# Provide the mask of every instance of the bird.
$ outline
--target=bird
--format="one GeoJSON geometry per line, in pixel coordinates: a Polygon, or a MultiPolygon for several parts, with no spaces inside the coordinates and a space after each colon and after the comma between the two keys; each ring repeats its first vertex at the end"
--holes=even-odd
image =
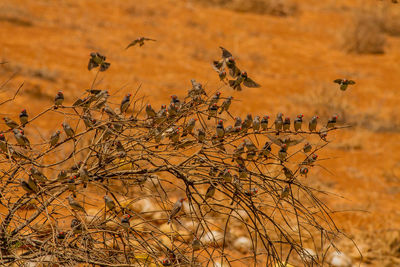
{"type": "Polygon", "coordinates": [[[130,228],[130,219],[133,217],[129,214],[126,214],[122,216],[121,220],[121,224],[124,229],[127,230],[130,228]]]}
{"type": "Polygon", "coordinates": [[[180,107],[181,103],[177,95],[171,95],[171,99],[170,103],[173,103],[177,108],[178,109],[180,107]]]}
{"type": "Polygon", "coordinates": [[[226,77],[226,71],[222,70],[218,68],[213,64],[214,69],[218,74],[220,81],[224,81],[224,80],[226,77]]]}
{"type": "Polygon", "coordinates": [[[223,121],[221,120],[219,121],[218,122],[218,123],[216,127],[216,133],[218,138],[221,139],[224,137],[225,133],[224,127],[223,125],[223,121]]]}
{"type": "Polygon", "coordinates": [[[228,68],[230,76],[234,78],[237,78],[241,73],[240,69],[237,66],[235,60],[233,57],[230,57],[224,60],[225,67],[226,66],[228,68]]]}
{"type": "Polygon", "coordinates": [[[76,181],[76,177],[74,174],[74,176],[67,180],[67,187],[70,192],[72,192],[73,196],[76,197],[76,191],[75,193],[76,188],[75,179],[76,181]]]}
{"type": "Polygon", "coordinates": [[[175,203],[171,210],[167,224],[170,224],[173,219],[177,216],[182,209],[183,203],[184,202],[186,198],[180,197],[175,203]]]}
{"type": "Polygon", "coordinates": [[[300,174],[306,177],[307,177],[308,172],[308,168],[303,166],[302,168],[301,166],[299,173],[300,171],[300,174]]]}
{"type": "Polygon", "coordinates": [[[103,197],[105,201],[105,204],[109,210],[114,210],[116,206],[116,205],[113,199],[107,195],[106,195],[103,197]]]}
{"type": "Polygon", "coordinates": [[[56,109],[57,108],[60,106],[62,106],[64,100],[64,96],[62,91],[58,91],[54,99],[54,104],[56,109]]]}
{"type": "Polygon", "coordinates": [[[106,57],[97,52],[92,52],[91,54],[90,52],[90,57],[88,65],[88,69],[90,72],[90,70],[99,66],[100,66],[100,69],[98,69],[102,72],[105,71],[110,67],[110,63],[106,62],[106,57]]]}
{"type": "Polygon", "coordinates": [[[56,132],[51,135],[49,143],[50,143],[50,148],[55,146],[58,142],[60,137],[60,133],[61,133],[58,129],[56,132]]]}
{"type": "Polygon", "coordinates": [[[218,101],[220,98],[221,93],[218,90],[211,98],[209,101],[209,107],[213,105],[218,103],[218,101]]]}
{"type": "Polygon", "coordinates": [[[271,150],[271,145],[272,143],[267,141],[266,142],[261,150],[260,150],[258,158],[262,157],[267,158],[268,158],[268,156],[271,152],[272,148],[271,150]]]}
{"type": "Polygon", "coordinates": [[[241,156],[244,152],[245,142],[240,143],[233,151],[232,160],[232,162],[237,158],[241,156]]]}
{"type": "Polygon", "coordinates": [[[24,135],[22,130],[17,129],[13,129],[14,136],[18,144],[26,148],[27,147],[31,149],[30,144],[30,142],[28,138],[24,135]]]}
{"type": "Polygon", "coordinates": [[[128,45],[125,49],[127,49],[131,47],[137,45],[135,44],[139,44],[139,47],[141,47],[145,44],[145,40],[146,42],[149,41],[155,41],[157,40],[145,37],[140,37],[136,39],[130,43],[128,45]]]}
{"type": "Polygon", "coordinates": [[[47,181],[47,177],[40,171],[34,167],[31,167],[29,170],[31,174],[32,177],[36,180],[42,183],[46,182],[47,181]]]}
{"type": "Polygon", "coordinates": [[[122,141],[117,140],[119,141],[116,141],[115,146],[116,144],[116,150],[119,158],[124,158],[127,154],[125,149],[121,142],[122,141]]]}
{"type": "Polygon", "coordinates": [[[3,119],[5,123],[10,129],[14,129],[19,127],[19,124],[17,123],[13,120],[8,117],[3,117],[3,119]]]}
{"type": "Polygon", "coordinates": [[[275,129],[277,132],[277,136],[279,133],[280,130],[281,132],[283,125],[283,115],[282,113],[278,113],[275,120],[274,125],[275,125],[275,129]]]}
{"type": "Polygon", "coordinates": [[[304,138],[294,139],[293,140],[290,136],[286,136],[281,138],[277,138],[268,134],[267,133],[267,137],[274,143],[279,146],[281,146],[284,144],[288,146],[286,147],[294,146],[300,143],[304,140],[304,138]]]}
{"type": "Polygon", "coordinates": [[[278,153],[278,157],[281,161],[285,161],[287,156],[287,146],[286,144],[282,144],[281,148],[278,153]]]}
{"type": "Polygon", "coordinates": [[[242,131],[247,132],[248,129],[252,126],[253,120],[253,119],[251,114],[247,114],[245,119],[243,121],[242,126],[241,124],[242,130],[242,131]]]}
{"type": "Polygon", "coordinates": [[[210,118],[212,117],[216,117],[217,113],[217,112],[219,108],[217,105],[218,104],[214,104],[210,106],[208,110],[208,120],[212,119],[210,118]]]}
{"type": "Polygon", "coordinates": [[[71,222],[70,226],[74,233],[78,233],[82,232],[83,229],[82,224],[78,219],[74,218],[71,222]]]}
{"type": "Polygon", "coordinates": [[[80,204],[74,199],[72,195],[69,195],[67,199],[68,199],[69,204],[72,209],[76,211],[81,211],[85,213],[87,216],[87,213],[83,206],[80,204]]]}
{"type": "Polygon", "coordinates": [[[9,152],[7,150],[7,142],[5,138],[4,134],[0,134],[0,149],[5,153],[9,152]]]}
{"type": "Polygon", "coordinates": [[[201,249],[202,246],[200,241],[199,239],[195,237],[192,242],[191,245],[192,245],[192,249],[193,251],[197,251],[201,249]]]}
{"type": "Polygon", "coordinates": [[[284,174],[287,179],[292,179],[293,177],[293,172],[288,168],[284,166],[283,168],[284,174]]]}
{"type": "Polygon", "coordinates": [[[174,103],[170,103],[167,110],[168,112],[168,116],[170,117],[174,117],[177,113],[177,108],[175,104],[174,103]]]}
{"type": "Polygon", "coordinates": [[[309,131],[311,132],[316,131],[317,124],[317,120],[319,117],[317,116],[313,116],[309,123],[309,131]]]}
{"type": "Polygon", "coordinates": [[[299,132],[297,131],[301,130],[302,124],[303,120],[302,122],[303,114],[299,114],[294,121],[294,126],[295,132],[299,132]]]}
{"type": "Polygon", "coordinates": [[[242,91],[241,83],[242,84],[249,88],[255,88],[260,87],[260,85],[247,76],[247,72],[241,72],[239,76],[237,76],[236,80],[229,80],[229,84],[233,89],[238,91],[242,91]]]}
{"type": "Polygon", "coordinates": [[[289,186],[285,186],[282,190],[281,192],[280,199],[284,199],[285,198],[289,195],[290,191],[290,187],[289,186]]]}
{"type": "Polygon", "coordinates": [[[290,123],[291,125],[290,118],[288,117],[286,117],[282,125],[283,131],[289,131],[290,129],[290,123]]]}
{"type": "Polygon", "coordinates": [[[235,119],[234,128],[240,127],[241,129],[242,125],[242,119],[240,117],[236,117],[235,119]]]}
{"type": "Polygon", "coordinates": [[[307,142],[308,143],[305,143],[303,148],[303,152],[306,153],[310,152],[312,148],[311,144],[307,142]]]}
{"type": "Polygon", "coordinates": [[[63,122],[62,125],[63,128],[65,132],[68,137],[73,138],[75,136],[75,132],[74,131],[71,127],[67,122],[63,122]]]}
{"type": "Polygon", "coordinates": [[[104,112],[108,115],[110,119],[118,119],[119,117],[117,113],[110,107],[107,105],[105,105],[102,110],[104,112]]]}
{"type": "Polygon", "coordinates": [[[191,118],[186,125],[186,126],[183,130],[182,136],[180,137],[183,137],[189,134],[192,134],[194,128],[197,120],[197,118],[191,118]]]}
{"type": "Polygon", "coordinates": [[[20,122],[22,127],[26,127],[25,126],[28,122],[28,115],[26,109],[23,109],[19,115],[20,122]]]}
{"type": "Polygon", "coordinates": [[[230,106],[233,98],[233,96],[229,96],[228,98],[223,101],[221,105],[219,114],[222,114],[223,110],[224,111],[228,112],[230,106]]]}
{"type": "Polygon", "coordinates": [[[333,115],[331,119],[328,120],[326,127],[326,128],[330,129],[328,128],[334,128],[336,124],[338,117],[338,115],[333,115]]]}
{"type": "Polygon", "coordinates": [[[79,169],[78,172],[79,170],[79,176],[83,182],[83,187],[86,188],[87,186],[87,184],[89,180],[90,176],[86,166],[82,165],[79,169]]]}
{"type": "Polygon", "coordinates": [[[246,196],[251,197],[257,195],[258,191],[258,188],[252,188],[249,190],[245,190],[244,193],[246,196]]]}
{"type": "Polygon", "coordinates": [[[35,193],[39,192],[39,189],[35,181],[30,177],[29,176],[28,181],[23,180],[25,179],[20,179],[20,183],[22,188],[29,194],[35,193]]]}
{"type": "Polygon", "coordinates": [[[231,173],[229,169],[225,169],[222,173],[222,177],[226,183],[230,183],[232,181],[232,177],[231,173]]]}
{"type": "Polygon", "coordinates": [[[345,91],[348,87],[348,85],[354,85],[355,83],[355,81],[346,79],[336,79],[332,82],[339,84],[340,86],[340,90],[345,91]]]}
{"type": "MultiPolygon", "coordinates": [[[[152,108],[151,104],[147,104],[146,107],[145,111],[148,118],[152,118],[156,116],[157,115],[153,108],[152,108]]],[[[165,106],[164,104],[162,107],[163,110],[163,106],[165,106]]]]}
{"type": "Polygon", "coordinates": [[[262,130],[265,131],[268,129],[268,121],[270,117],[268,115],[264,115],[266,116],[262,116],[264,117],[262,118],[260,123],[261,127],[262,130]]]}
{"type": "Polygon", "coordinates": [[[312,164],[317,160],[318,156],[319,155],[313,154],[309,156],[307,156],[307,157],[302,163],[302,165],[310,165],[312,164]]]}
{"type": "Polygon", "coordinates": [[[121,102],[120,106],[120,110],[121,114],[126,112],[128,109],[130,104],[130,100],[131,94],[129,93],[125,95],[121,102]]]}
{"type": "Polygon", "coordinates": [[[215,193],[216,189],[216,187],[212,184],[211,183],[207,190],[204,198],[206,202],[207,198],[208,199],[213,197],[215,193]]]}
{"type": "Polygon", "coordinates": [[[260,123],[260,118],[257,114],[257,117],[256,115],[252,123],[252,127],[254,132],[258,132],[260,128],[261,122],[260,123]]]}
{"type": "Polygon", "coordinates": [[[202,129],[197,129],[197,138],[200,143],[203,143],[205,141],[206,135],[204,130],[202,129]]]}

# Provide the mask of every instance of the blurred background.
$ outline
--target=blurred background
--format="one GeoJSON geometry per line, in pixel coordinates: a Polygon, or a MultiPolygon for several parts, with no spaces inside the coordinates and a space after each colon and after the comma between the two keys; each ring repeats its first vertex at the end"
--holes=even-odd
{"type": "MultiPolygon", "coordinates": [[[[52,105],[55,94],[62,89],[68,104],[72,104],[92,83],[97,72],[86,70],[90,52],[98,51],[106,56],[111,65],[108,71],[99,75],[96,87],[109,90],[112,94],[111,102],[118,103],[125,93],[135,91],[141,85],[140,95],[155,107],[168,102],[172,93],[182,98],[186,96],[192,78],[204,84],[208,91],[220,90],[224,97],[232,95],[237,101],[233,115],[243,116],[248,113],[255,115],[269,115],[272,119],[279,111],[293,119],[298,114],[303,113],[307,121],[316,114],[323,118],[339,114],[339,124],[353,126],[337,132],[327,138],[332,142],[320,157],[320,163],[307,178],[309,185],[328,192],[323,198],[331,209],[338,227],[354,240],[363,255],[362,266],[400,266],[400,134],[400,6],[389,1],[367,0],[179,0],[114,1],[98,0],[55,1],[47,0],[2,0],[0,4],[0,62],[9,62],[0,66],[0,84],[7,82],[0,93],[2,100],[12,97],[20,84],[25,82],[14,102],[1,106],[0,113],[16,120],[20,110],[25,107],[32,116],[52,105]],[[211,68],[211,62],[220,58],[220,45],[233,53],[242,70],[246,70],[251,78],[261,84],[262,88],[246,88],[241,92],[235,92],[219,81],[218,74],[211,68]],[[333,80],[339,78],[355,79],[356,84],[343,92],[333,80]],[[158,40],[124,50],[130,42],[142,36],[158,40]]],[[[356,262],[361,259],[350,239],[336,240],[337,246],[356,262]]],[[[36,124],[39,135],[47,136],[60,124],[49,116],[47,121],[42,120],[36,124]]]]}

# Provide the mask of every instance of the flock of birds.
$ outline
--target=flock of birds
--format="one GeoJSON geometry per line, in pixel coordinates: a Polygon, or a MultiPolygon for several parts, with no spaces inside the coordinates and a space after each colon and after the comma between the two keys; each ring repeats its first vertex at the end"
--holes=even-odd
{"type": "MultiPolygon", "coordinates": [[[[113,149],[106,155],[98,156],[97,168],[103,168],[102,164],[110,164],[117,158],[126,158],[127,154],[126,145],[117,138],[128,128],[145,129],[143,142],[155,143],[151,148],[154,154],[161,147],[173,148],[173,150],[184,150],[198,145],[203,148],[211,148],[226,156],[236,163],[237,175],[230,167],[214,169],[210,164],[209,177],[218,177],[235,188],[231,204],[235,203],[240,192],[245,196],[252,197],[258,193],[256,186],[243,191],[241,183],[250,175],[246,165],[258,161],[275,161],[283,166],[283,172],[288,180],[294,179],[294,172],[284,165],[288,158],[288,149],[304,141],[302,134],[317,134],[325,142],[329,131],[335,129],[338,117],[334,114],[324,126],[317,129],[319,116],[314,116],[308,120],[308,131],[303,129],[304,114],[298,114],[292,122],[290,117],[284,117],[282,113],[277,114],[272,124],[268,115],[254,117],[249,113],[244,119],[231,116],[230,109],[233,97],[222,98],[220,91],[208,96],[202,84],[191,79],[192,87],[188,90],[188,94],[183,100],[172,94],[169,105],[163,105],[156,111],[149,103],[143,108],[147,117],[138,120],[138,114],[127,116],[129,107],[132,103],[131,94],[126,94],[120,102],[119,108],[114,109],[109,106],[108,98],[111,96],[107,90],[89,89],[86,96],[75,101],[71,107],[64,106],[64,94],[59,90],[54,99],[54,110],[66,108],[78,109],[82,109],[79,118],[83,121],[87,131],[95,131],[97,137],[105,142],[112,140],[113,149]],[[258,144],[257,134],[268,138],[264,145],[260,148],[250,139],[254,135],[258,144]],[[221,118],[225,113],[234,120],[233,125],[225,126],[226,119],[221,118]],[[105,120],[97,118],[92,113],[95,112],[109,117],[105,120]],[[279,148],[277,154],[272,153],[273,143],[279,148]],[[215,119],[215,124],[208,127],[210,119],[215,119]],[[202,126],[195,129],[198,122],[202,126]],[[234,145],[234,141],[240,141],[238,145],[234,145]]],[[[0,133],[0,151],[9,159],[16,161],[23,159],[34,162],[28,153],[35,149],[23,130],[31,123],[27,110],[23,109],[19,115],[19,123],[8,117],[2,118],[9,129],[0,133]],[[17,144],[12,144],[5,138],[11,131],[17,144]],[[18,145],[26,150],[17,150],[18,145]]],[[[86,213],[84,206],[76,200],[77,184],[82,184],[84,188],[98,177],[89,170],[93,168],[86,162],[79,162],[67,170],[61,170],[57,177],[57,181],[64,181],[70,194],[67,198],[69,206],[73,211],[86,213]]],[[[225,82],[227,70],[232,79],[227,82],[233,90],[241,91],[243,86],[251,88],[261,87],[244,72],[239,69],[231,53],[221,46],[222,57],[211,64],[218,73],[220,80],[225,82]]],[[[43,194],[46,183],[50,181],[39,169],[32,166],[27,179],[20,179],[20,184],[28,196],[43,194]]],[[[48,140],[48,152],[72,139],[75,144],[80,134],[65,120],[62,125],[66,139],[61,141],[61,130],[55,131],[48,140]]],[[[314,152],[310,143],[306,142],[302,149],[306,157],[299,165],[299,174],[306,176],[309,170],[318,157],[314,152]]],[[[102,72],[110,68],[110,63],[106,61],[106,57],[97,52],[92,52],[89,57],[88,70],[98,68],[102,72]]],[[[168,217],[169,224],[180,215],[186,197],[180,197],[173,205],[168,217]]],[[[203,197],[205,201],[214,197],[218,184],[211,182],[203,197]]],[[[108,210],[115,210],[118,205],[110,195],[106,194],[103,199],[108,210]]],[[[126,213],[120,217],[120,225],[128,231],[132,214],[126,213]]],[[[334,82],[340,85],[340,90],[346,90],[355,81],[337,78],[334,82]]],[[[136,45],[143,46],[145,41],[157,41],[146,37],[141,37],[129,44],[126,49],[136,45]]],[[[82,229],[82,223],[75,217],[71,222],[71,229],[82,229]]],[[[285,198],[290,194],[289,185],[281,190],[280,198],[285,198]]],[[[194,238],[192,245],[194,251],[200,249],[199,239],[194,238]]],[[[174,259],[170,258],[162,261],[165,266],[171,265],[174,259]]],[[[59,232],[59,238],[65,237],[65,232],[59,232]]]]}

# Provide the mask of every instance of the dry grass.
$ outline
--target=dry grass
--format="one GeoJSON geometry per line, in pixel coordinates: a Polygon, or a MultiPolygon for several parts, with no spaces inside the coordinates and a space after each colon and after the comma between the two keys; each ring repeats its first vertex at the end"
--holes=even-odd
{"type": "Polygon", "coordinates": [[[386,42],[383,30],[382,31],[381,21],[380,17],[376,13],[370,12],[359,11],[355,12],[350,26],[346,28],[341,36],[341,44],[345,51],[349,53],[366,54],[383,54],[386,42]]]}
{"type": "Polygon", "coordinates": [[[245,12],[259,14],[264,14],[276,16],[289,16],[297,13],[298,9],[297,4],[289,0],[194,0],[195,2],[199,2],[204,3],[209,5],[218,6],[230,9],[239,12],[245,12]]]}

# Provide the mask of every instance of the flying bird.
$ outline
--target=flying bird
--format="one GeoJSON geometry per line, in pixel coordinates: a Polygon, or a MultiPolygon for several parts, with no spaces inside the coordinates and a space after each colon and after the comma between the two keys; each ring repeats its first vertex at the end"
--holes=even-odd
{"type": "Polygon", "coordinates": [[[136,45],[137,43],[141,47],[145,44],[145,40],[146,42],[149,41],[155,41],[157,40],[145,37],[140,37],[136,39],[130,43],[129,44],[126,48],[127,49],[131,47],[136,45]]]}
{"type": "Polygon", "coordinates": [[[340,90],[345,91],[347,89],[348,85],[354,85],[355,83],[356,82],[352,80],[342,79],[336,79],[335,78],[334,83],[336,83],[340,85],[340,90]]]}

